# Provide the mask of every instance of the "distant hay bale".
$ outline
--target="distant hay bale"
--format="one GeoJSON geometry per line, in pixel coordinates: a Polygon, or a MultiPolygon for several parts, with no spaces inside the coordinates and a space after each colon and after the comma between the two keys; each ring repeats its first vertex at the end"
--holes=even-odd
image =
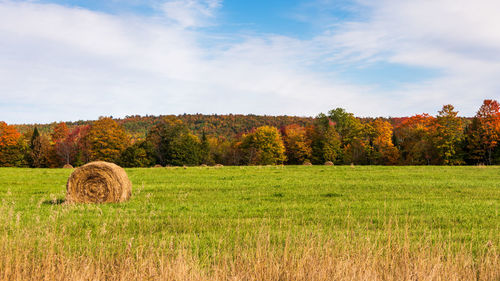
{"type": "Polygon", "coordinates": [[[220,167],[218,168],[225,166],[221,164],[216,164],[215,167],[220,167]]]}
{"type": "Polygon", "coordinates": [[[207,167],[209,166],[205,164],[201,164],[200,167],[207,167]]]}
{"type": "Polygon", "coordinates": [[[74,167],[70,164],[65,164],[63,167],[63,169],[73,169],[74,167]]]}
{"type": "Polygon", "coordinates": [[[327,161],[323,164],[326,166],[332,166],[335,164],[331,161],[327,161]]]}
{"type": "Polygon", "coordinates": [[[312,166],[312,164],[309,160],[305,160],[303,163],[304,166],[312,166]]]}
{"type": "Polygon", "coordinates": [[[153,168],[162,168],[163,166],[159,164],[157,164],[153,166],[155,167],[153,168]]]}
{"type": "Polygon", "coordinates": [[[131,193],[131,189],[132,185],[124,169],[112,163],[99,161],[92,162],[78,168],[72,173],[68,179],[67,186],[66,202],[71,203],[100,203],[123,202],[129,200],[131,193]]]}
{"type": "Polygon", "coordinates": [[[355,167],[354,163],[351,163],[350,166],[351,168],[355,168],[355,167]]]}

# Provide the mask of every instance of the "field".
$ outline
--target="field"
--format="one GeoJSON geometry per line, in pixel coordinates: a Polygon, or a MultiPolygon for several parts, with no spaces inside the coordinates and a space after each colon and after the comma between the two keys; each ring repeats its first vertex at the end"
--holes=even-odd
{"type": "Polygon", "coordinates": [[[133,184],[133,195],[128,203],[98,205],[86,204],[74,205],[64,204],[65,183],[72,170],[0,168],[0,280],[132,280],[444,280],[500,280],[500,167],[461,167],[289,166],[251,167],[207,167],[126,169],[133,184]]]}

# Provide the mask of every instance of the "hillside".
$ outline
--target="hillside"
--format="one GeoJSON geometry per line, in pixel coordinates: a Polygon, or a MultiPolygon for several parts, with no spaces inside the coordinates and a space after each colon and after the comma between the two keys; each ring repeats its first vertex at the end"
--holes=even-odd
{"type": "MultiPolygon", "coordinates": [[[[291,124],[299,124],[303,126],[309,125],[313,123],[314,118],[310,117],[284,116],[248,115],[236,114],[222,115],[184,114],[176,116],[181,120],[197,135],[202,135],[204,131],[208,135],[223,136],[227,138],[231,138],[241,133],[247,132],[256,127],[267,125],[279,128],[291,124]]],[[[142,116],[136,115],[123,118],[114,119],[126,129],[128,133],[136,138],[143,138],[149,130],[163,115],[159,116],[142,116]]],[[[21,124],[15,126],[21,134],[30,134],[35,126],[43,133],[49,133],[57,123],[47,124],[21,124]]],[[[91,124],[94,120],[82,120],[73,122],[66,122],[69,128],[76,126],[91,124]]]]}

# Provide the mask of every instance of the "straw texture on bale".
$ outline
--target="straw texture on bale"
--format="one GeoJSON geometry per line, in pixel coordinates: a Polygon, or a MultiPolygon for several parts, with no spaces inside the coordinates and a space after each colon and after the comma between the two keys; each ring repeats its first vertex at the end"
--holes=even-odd
{"type": "Polygon", "coordinates": [[[335,164],[331,161],[327,161],[323,164],[325,165],[328,166],[332,166],[335,164]]]}
{"type": "Polygon", "coordinates": [[[65,169],[73,169],[74,167],[70,164],[66,164],[62,167],[65,169]]]}
{"type": "Polygon", "coordinates": [[[70,176],[67,183],[67,189],[66,202],[71,203],[101,203],[122,202],[126,201],[130,198],[132,185],[124,169],[112,163],[99,161],[89,163],[76,169],[70,176]]]}
{"type": "Polygon", "coordinates": [[[312,166],[312,163],[309,161],[304,161],[303,164],[305,166],[312,166]]]}

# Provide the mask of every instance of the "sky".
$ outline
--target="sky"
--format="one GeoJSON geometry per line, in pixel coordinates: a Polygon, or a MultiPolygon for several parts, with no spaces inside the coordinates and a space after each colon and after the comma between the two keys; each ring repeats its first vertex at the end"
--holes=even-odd
{"type": "Polygon", "coordinates": [[[9,123],[41,123],[95,119],[101,116],[149,115],[195,113],[212,114],[255,114],[311,116],[339,107],[360,116],[409,116],[422,113],[434,115],[446,104],[453,104],[461,116],[474,116],[484,99],[500,99],[500,1],[490,0],[260,0],[0,0],[0,120],[9,123]]]}

